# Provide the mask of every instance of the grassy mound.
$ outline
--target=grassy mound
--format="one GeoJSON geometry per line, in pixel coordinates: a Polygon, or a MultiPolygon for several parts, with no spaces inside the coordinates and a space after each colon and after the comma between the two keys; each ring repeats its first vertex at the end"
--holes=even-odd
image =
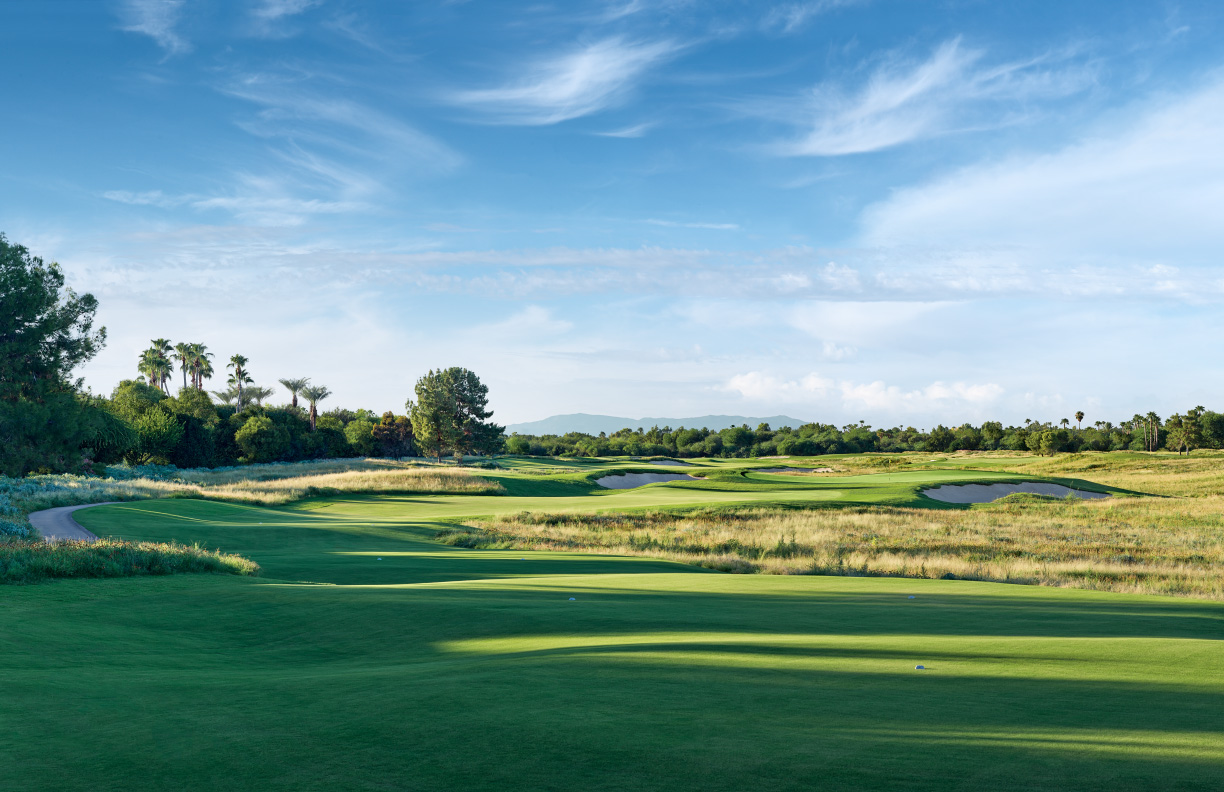
{"type": "Polygon", "coordinates": [[[257,575],[260,570],[259,565],[241,556],[210,551],[198,547],[171,543],[135,542],[101,540],[96,542],[12,542],[0,543],[0,583],[15,584],[34,583],[51,578],[100,578],[198,573],[257,575]]]}

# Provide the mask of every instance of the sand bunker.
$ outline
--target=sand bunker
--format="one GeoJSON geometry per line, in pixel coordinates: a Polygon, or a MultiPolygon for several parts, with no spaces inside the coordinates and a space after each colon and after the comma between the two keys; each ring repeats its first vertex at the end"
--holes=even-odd
{"type": "Polygon", "coordinates": [[[652,465],[677,466],[691,466],[690,463],[675,460],[665,459],[663,460],[652,460],[648,463],[652,465]]]}
{"type": "Polygon", "coordinates": [[[1070,496],[1086,499],[1097,499],[1110,497],[1108,494],[1074,489],[1057,484],[1033,482],[1015,483],[974,484],[962,485],[946,485],[922,491],[923,495],[942,502],[964,504],[991,502],[1012,494],[1024,493],[1064,498],[1070,496]]]}
{"type": "Polygon", "coordinates": [[[833,472],[833,468],[804,468],[779,467],[775,468],[754,468],[749,472],[764,473],[829,473],[833,472]]]}
{"type": "Polygon", "coordinates": [[[605,488],[614,489],[629,489],[655,483],[683,480],[696,480],[696,477],[686,474],[656,473],[629,473],[621,475],[610,475],[596,479],[595,483],[605,488]]]}

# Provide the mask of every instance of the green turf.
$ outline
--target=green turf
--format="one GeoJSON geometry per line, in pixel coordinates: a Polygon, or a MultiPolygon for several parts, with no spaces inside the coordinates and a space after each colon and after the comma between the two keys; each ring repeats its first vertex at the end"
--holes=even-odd
{"type": "Polygon", "coordinates": [[[192,541],[247,555],[264,566],[263,579],[203,576],[60,582],[0,590],[0,649],[7,673],[0,694],[0,789],[539,790],[983,790],[1216,790],[1224,768],[1224,603],[952,581],[723,575],[662,561],[574,554],[462,550],[429,541],[440,524],[478,514],[756,502],[856,497],[862,502],[911,499],[917,485],[981,473],[929,472],[779,484],[776,490],[660,486],[614,493],[525,485],[521,496],[348,497],[273,510],[190,500],[149,501],[82,511],[78,519],[94,532],[142,539],[192,541]]]}

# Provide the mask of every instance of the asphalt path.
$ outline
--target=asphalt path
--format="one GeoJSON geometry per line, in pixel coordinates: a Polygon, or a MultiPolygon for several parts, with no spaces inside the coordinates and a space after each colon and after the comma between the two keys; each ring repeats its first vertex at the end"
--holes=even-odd
{"type": "Polygon", "coordinates": [[[98,537],[78,524],[71,515],[77,510],[116,502],[99,503],[61,507],[32,512],[28,516],[29,521],[47,542],[68,540],[83,541],[96,541],[98,537]]]}

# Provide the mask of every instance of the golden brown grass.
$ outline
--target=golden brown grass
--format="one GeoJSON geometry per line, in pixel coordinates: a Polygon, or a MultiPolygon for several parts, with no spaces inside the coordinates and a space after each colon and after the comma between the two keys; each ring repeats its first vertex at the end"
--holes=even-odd
{"type": "Polygon", "coordinates": [[[255,466],[249,471],[240,468],[215,471],[184,471],[174,480],[162,480],[142,478],[123,480],[60,476],[30,479],[13,501],[23,513],[65,505],[172,497],[200,498],[265,506],[279,505],[307,498],[345,493],[388,494],[500,494],[505,491],[500,483],[479,477],[470,469],[445,466],[420,466],[381,460],[356,460],[342,462],[255,466]]]}
{"type": "Polygon", "coordinates": [[[1224,496],[1192,498],[1118,498],[1094,501],[1056,500],[1014,495],[1004,501],[962,510],[937,510],[870,507],[790,512],[759,510],[731,512],[708,511],[688,514],[570,515],[523,514],[482,524],[472,532],[453,531],[442,534],[443,541],[468,546],[603,552],[660,557],[728,571],[782,574],[829,574],[937,578],[944,577],[1224,599],[1224,496]]]}

